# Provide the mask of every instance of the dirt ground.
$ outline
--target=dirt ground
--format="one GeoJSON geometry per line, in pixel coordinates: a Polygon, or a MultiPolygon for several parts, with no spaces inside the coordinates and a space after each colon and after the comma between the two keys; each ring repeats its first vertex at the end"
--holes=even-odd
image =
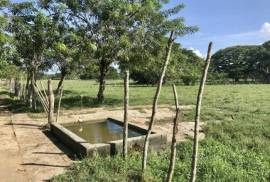
{"type": "MultiPolygon", "coordinates": [[[[15,114],[8,112],[2,104],[2,109],[0,115],[0,181],[3,182],[7,182],[42,181],[48,181],[51,177],[62,173],[74,162],[70,157],[73,153],[48,132],[44,132],[42,128],[47,122],[44,114],[26,114],[28,113],[15,114]]],[[[87,120],[104,119],[109,117],[122,120],[123,116],[122,108],[90,108],[92,109],[74,110],[65,110],[60,113],[59,123],[75,122],[80,118],[85,121],[87,120]]],[[[156,125],[154,126],[154,130],[158,132],[165,132],[168,136],[168,141],[170,141],[172,128],[172,119],[175,113],[169,106],[164,105],[159,107],[157,115],[156,125]]],[[[134,107],[130,107],[129,114],[129,120],[146,128],[148,119],[151,115],[151,106],[138,106],[134,107]]],[[[182,141],[188,136],[192,137],[194,124],[193,122],[181,122],[179,125],[179,132],[177,138],[178,141],[182,141]]],[[[182,109],[193,109],[193,106],[183,106],[182,109]]],[[[204,138],[204,134],[200,132],[200,138],[204,138]]]]}

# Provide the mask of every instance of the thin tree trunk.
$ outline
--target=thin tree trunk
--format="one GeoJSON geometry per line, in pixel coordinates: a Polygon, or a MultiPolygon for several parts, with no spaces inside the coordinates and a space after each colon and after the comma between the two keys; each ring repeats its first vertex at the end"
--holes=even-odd
{"type": "Polygon", "coordinates": [[[99,76],[99,90],[97,96],[97,98],[98,102],[102,103],[104,100],[104,94],[106,83],[105,77],[106,77],[107,72],[108,68],[107,70],[108,65],[107,65],[105,60],[102,60],[99,66],[100,75],[99,76]]]}
{"type": "Polygon", "coordinates": [[[54,97],[51,81],[51,79],[49,79],[48,82],[48,91],[49,97],[48,95],[49,103],[49,108],[48,119],[48,123],[50,124],[52,123],[54,119],[53,120],[54,108],[54,97]]]}
{"type": "Polygon", "coordinates": [[[195,182],[196,178],[197,165],[198,157],[198,135],[199,129],[200,115],[202,99],[204,90],[205,84],[207,77],[209,65],[210,65],[211,57],[212,42],[210,42],[208,48],[207,58],[206,59],[204,68],[203,75],[201,80],[197,98],[196,111],[195,119],[194,132],[194,141],[193,146],[192,161],[192,165],[190,182],[195,182]]]}
{"type": "Polygon", "coordinates": [[[176,114],[173,123],[173,133],[172,137],[171,150],[170,163],[167,175],[167,182],[171,182],[172,180],[173,175],[174,171],[175,164],[176,152],[176,145],[177,145],[176,141],[176,137],[178,130],[178,120],[180,116],[180,108],[179,106],[177,93],[175,85],[173,83],[173,90],[175,102],[176,110],[176,114]]]}
{"type": "Polygon", "coordinates": [[[64,71],[62,74],[61,72],[61,77],[56,90],[56,91],[57,96],[60,92],[61,87],[62,89],[63,82],[66,76],[66,74],[64,71]]]}
{"type": "Polygon", "coordinates": [[[128,131],[128,111],[129,95],[129,71],[127,71],[125,72],[124,85],[124,123],[123,140],[123,157],[126,158],[127,154],[127,149],[128,151],[127,147],[128,131]]]}
{"type": "Polygon", "coordinates": [[[154,98],[152,108],[152,113],[151,118],[147,132],[146,136],[145,137],[143,153],[142,166],[142,174],[145,171],[147,162],[147,156],[149,145],[149,137],[152,131],[152,129],[154,121],[157,108],[157,104],[158,100],[160,94],[163,81],[166,71],[170,58],[171,51],[174,40],[174,31],[171,31],[168,41],[166,49],[166,54],[162,71],[159,81],[159,82],[154,98]]]}

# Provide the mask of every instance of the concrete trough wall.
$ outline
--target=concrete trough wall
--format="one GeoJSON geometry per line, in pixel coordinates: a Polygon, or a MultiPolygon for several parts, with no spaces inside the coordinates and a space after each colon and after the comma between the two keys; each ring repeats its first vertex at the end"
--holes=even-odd
{"type": "MultiPolygon", "coordinates": [[[[165,148],[167,143],[167,140],[166,135],[158,134],[151,134],[149,138],[149,150],[152,151],[159,151],[165,148]]],[[[128,138],[128,149],[131,150],[140,151],[143,149],[145,138],[145,136],[140,136],[138,137],[128,138]]],[[[111,145],[111,154],[114,155],[121,153],[122,153],[123,141],[124,140],[116,140],[118,141],[113,141],[109,142],[111,145]]]]}
{"type": "MultiPolygon", "coordinates": [[[[142,150],[144,145],[145,137],[146,132],[147,134],[147,130],[135,124],[133,124],[129,123],[129,129],[132,129],[139,132],[143,134],[143,136],[128,138],[128,149],[131,150],[142,150]]],[[[165,134],[158,133],[154,131],[152,131],[150,136],[149,139],[149,150],[152,151],[159,151],[165,148],[167,144],[167,135],[165,134]]],[[[123,142],[123,140],[118,140],[109,142],[111,145],[111,154],[113,155],[118,154],[122,152],[123,142]]],[[[110,118],[107,119],[111,121],[112,121],[122,126],[123,126],[123,122],[121,121],[110,118]]]]}
{"type": "Polygon", "coordinates": [[[96,154],[94,153],[98,153],[101,155],[109,155],[110,153],[110,144],[100,143],[102,144],[91,144],[86,141],[72,132],[61,125],[57,123],[52,123],[51,126],[51,132],[62,142],[67,146],[74,152],[76,153],[77,157],[83,157],[92,156],[96,154]]]}
{"type": "MultiPolygon", "coordinates": [[[[95,144],[91,144],[86,141],[72,132],[61,125],[57,123],[53,123],[51,126],[51,130],[54,135],[58,138],[67,146],[76,153],[77,157],[83,157],[92,156],[97,153],[101,155],[113,155],[118,154],[122,152],[123,140],[110,141],[106,143],[95,144]]],[[[128,146],[129,150],[140,150],[143,148],[145,137],[147,130],[137,125],[133,124],[129,124],[128,128],[142,133],[142,136],[128,138],[128,146]]],[[[167,143],[167,138],[166,134],[157,133],[153,131],[149,138],[150,139],[149,146],[149,151],[157,151],[161,150],[165,148],[167,143]]],[[[123,126],[123,122],[121,121],[110,118],[107,119],[111,121],[123,126]]]]}

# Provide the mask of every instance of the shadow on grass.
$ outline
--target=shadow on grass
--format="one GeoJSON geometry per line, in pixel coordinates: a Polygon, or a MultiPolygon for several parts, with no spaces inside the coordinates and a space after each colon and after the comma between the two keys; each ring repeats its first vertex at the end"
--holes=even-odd
{"type": "Polygon", "coordinates": [[[42,106],[38,103],[37,102],[37,106],[36,110],[34,110],[28,107],[28,105],[24,102],[18,99],[6,98],[4,99],[2,99],[3,104],[7,105],[7,109],[11,112],[14,113],[29,113],[27,112],[38,113],[43,112],[43,110],[42,106]]]}
{"type": "MultiPolygon", "coordinates": [[[[122,101],[121,99],[117,99],[105,97],[104,102],[99,102],[96,97],[86,96],[84,94],[77,92],[76,92],[69,90],[64,90],[63,95],[63,97],[61,103],[61,107],[66,108],[64,109],[81,108],[79,107],[86,108],[94,107],[107,106],[111,106],[118,105],[122,103],[122,101]],[[83,97],[80,96],[83,95],[83,97]]],[[[55,101],[57,104],[59,100],[58,96],[55,101]]],[[[56,103],[55,105],[57,105],[56,103]]]]}
{"type": "MultiPolygon", "coordinates": [[[[105,98],[104,102],[100,103],[95,97],[85,96],[82,97],[82,103],[80,93],[71,91],[69,90],[65,90],[63,94],[63,97],[61,103],[61,108],[69,109],[76,108],[80,108],[82,105],[82,108],[87,108],[105,106],[111,106],[120,105],[123,101],[120,99],[109,98],[105,98]]],[[[28,104],[21,100],[14,97],[14,95],[10,96],[9,92],[3,91],[0,94],[1,95],[3,96],[1,100],[1,105],[5,105],[7,107],[1,108],[0,106],[0,111],[4,111],[6,109],[9,111],[13,113],[39,113],[44,112],[44,110],[40,102],[38,100],[36,110],[29,108],[28,104]]],[[[57,110],[59,99],[59,98],[55,93],[55,111],[57,110]]]]}

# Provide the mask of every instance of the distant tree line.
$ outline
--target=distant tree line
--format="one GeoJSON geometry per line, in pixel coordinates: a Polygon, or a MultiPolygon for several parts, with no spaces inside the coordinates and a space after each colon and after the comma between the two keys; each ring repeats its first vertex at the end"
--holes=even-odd
{"type": "Polygon", "coordinates": [[[211,68],[211,73],[214,78],[216,75],[216,79],[231,79],[237,82],[241,81],[241,80],[245,81],[249,81],[266,83],[270,84],[270,40],[261,45],[237,46],[229,47],[218,51],[212,56],[213,62],[211,68]]]}

